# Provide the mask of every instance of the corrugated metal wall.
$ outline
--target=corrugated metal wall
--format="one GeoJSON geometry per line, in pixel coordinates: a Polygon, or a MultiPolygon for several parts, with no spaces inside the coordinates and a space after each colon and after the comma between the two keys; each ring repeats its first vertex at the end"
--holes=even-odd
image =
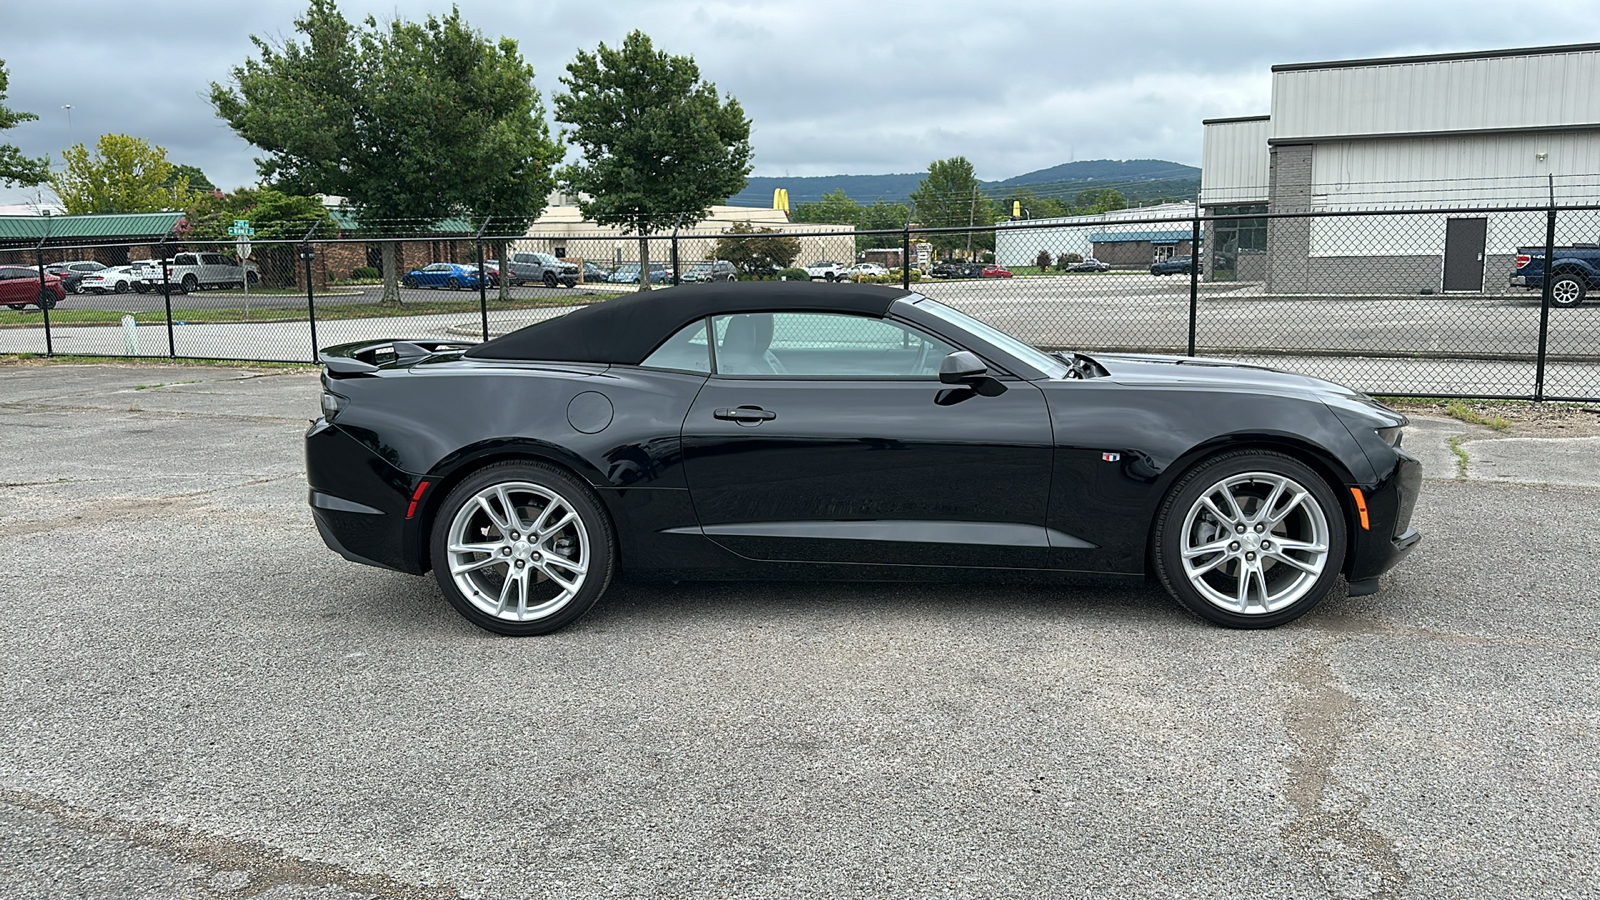
{"type": "Polygon", "coordinates": [[[1600,123],[1600,51],[1572,51],[1548,54],[1317,69],[1280,71],[1273,73],[1272,135],[1275,139],[1487,129],[1512,129],[1600,123]]]}
{"type": "Polygon", "coordinates": [[[1315,148],[1313,196],[1316,208],[1345,209],[1402,203],[1418,205],[1505,203],[1543,203],[1549,198],[1547,175],[1555,174],[1562,185],[1557,200],[1592,200],[1600,175],[1600,132],[1556,132],[1318,143],[1315,148]]]}
{"type": "Polygon", "coordinates": [[[1273,124],[1267,120],[1245,120],[1210,123],[1205,126],[1203,139],[1201,204],[1208,206],[1265,202],[1268,196],[1269,170],[1268,140],[1273,124]]]}

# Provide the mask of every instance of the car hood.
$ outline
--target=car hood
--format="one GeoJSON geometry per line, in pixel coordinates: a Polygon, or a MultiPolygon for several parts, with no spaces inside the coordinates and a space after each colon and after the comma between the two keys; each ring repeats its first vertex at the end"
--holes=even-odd
{"type": "Polygon", "coordinates": [[[1094,354],[1092,358],[1106,369],[1111,379],[1121,384],[1145,386],[1183,386],[1233,388],[1255,391],[1271,390],[1301,394],[1330,394],[1347,396],[1359,393],[1333,382],[1242,362],[1218,359],[1136,354],[1094,354]]]}

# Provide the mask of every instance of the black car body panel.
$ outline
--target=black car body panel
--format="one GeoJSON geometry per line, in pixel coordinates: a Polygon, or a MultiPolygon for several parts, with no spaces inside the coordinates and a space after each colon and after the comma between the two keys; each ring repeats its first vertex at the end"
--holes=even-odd
{"type": "MultiPolygon", "coordinates": [[[[327,544],[345,557],[418,574],[428,570],[427,541],[434,513],[453,485],[486,463],[530,458],[570,470],[594,488],[615,525],[623,570],[704,577],[795,576],[881,578],[945,576],[969,571],[1066,572],[1137,576],[1146,571],[1154,515],[1175,480],[1195,462],[1233,447],[1267,448],[1289,453],[1322,474],[1340,497],[1351,538],[1344,571],[1353,582],[1372,578],[1394,564],[1416,541],[1408,522],[1421,474],[1415,460],[1384,442],[1377,431],[1406,421],[1365,397],[1327,382],[1248,365],[1176,357],[1104,356],[1094,360],[1098,378],[1040,371],[993,335],[964,330],[930,312],[917,295],[891,288],[737,283],[674,288],[631,303],[674,303],[675,313],[640,306],[636,317],[667,335],[721,305],[758,309],[859,304],[980,356],[990,373],[980,391],[925,380],[742,378],[640,366],[649,342],[618,340],[613,353],[628,361],[562,362],[504,359],[510,346],[547,347],[552,342],[514,334],[461,354],[462,345],[376,342],[329,348],[325,403],[337,408],[306,433],[312,512],[327,544]],[[773,412],[765,422],[725,418],[743,406],[773,412]],[[1368,527],[1362,528],[1352,487],[1364,498],[1368,527]]],[[[605,322],[602,312],[587,312],[563,326],[579,347],[578,330],[605,322]]]]}

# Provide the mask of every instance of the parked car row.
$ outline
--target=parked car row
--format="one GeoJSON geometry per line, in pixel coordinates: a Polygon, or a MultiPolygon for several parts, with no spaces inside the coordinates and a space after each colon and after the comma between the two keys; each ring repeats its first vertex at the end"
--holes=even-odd
{"type": "Polygon", "coordinates": [[[0,266],[0,301],[14,311],[20,311],[31,305],[48,310],[65,298],[66,292],[60,277],[47,271],[42,276],[38,268],[20,266],[0,266]]]}

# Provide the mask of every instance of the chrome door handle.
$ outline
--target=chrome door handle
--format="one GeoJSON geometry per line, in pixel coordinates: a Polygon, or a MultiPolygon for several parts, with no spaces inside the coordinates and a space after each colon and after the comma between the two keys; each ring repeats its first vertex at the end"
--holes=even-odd
{"type": "Polygon", "coordinates": [[[718,419],[749,423],[755,423],[776,419],[776,413],[753,406],[743,406],[735,408],[719,408],[714,411],[714,417],[718,419]]]}

